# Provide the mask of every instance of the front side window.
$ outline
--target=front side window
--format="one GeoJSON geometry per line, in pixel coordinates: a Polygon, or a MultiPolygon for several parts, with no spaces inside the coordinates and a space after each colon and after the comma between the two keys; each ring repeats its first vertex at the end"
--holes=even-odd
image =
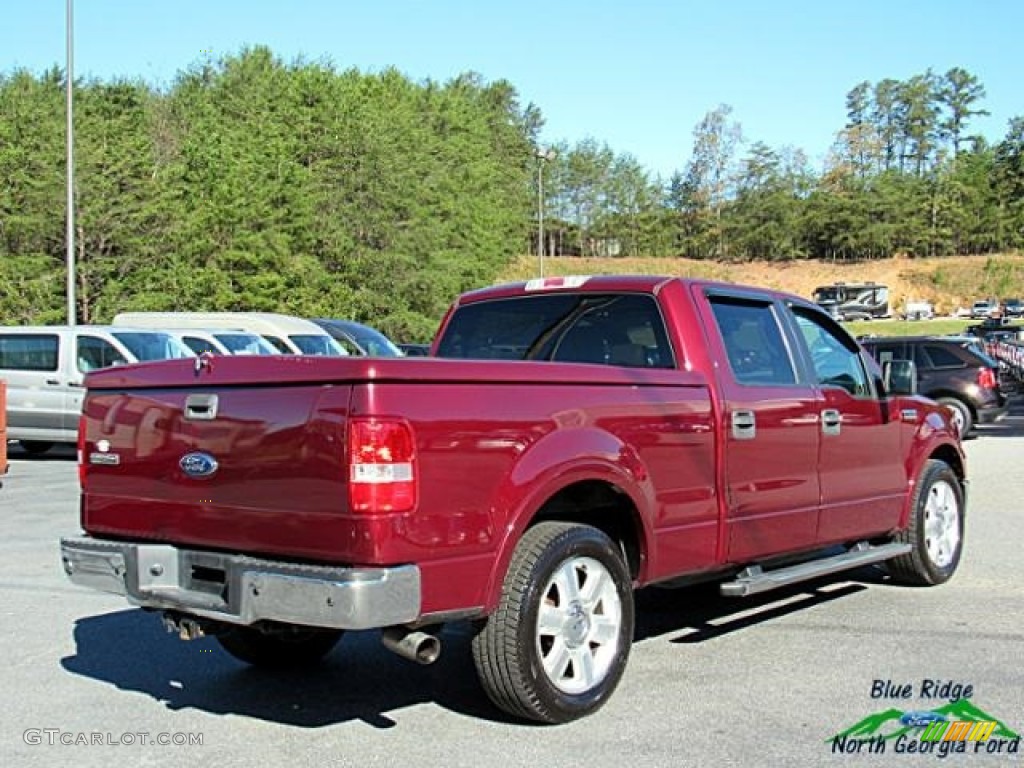
{"type": "Polygon", "coordinates": [[[113,365],[124,364],[128,362],[124,356],[108,341],[99,337],[84,335],[78,337],[76,346],[77,350],[76,358],[78,370],[83,373],[108,367],[113,365]]]}
{"type": "Polygon", "coordinates": [[[210,341],[198,337],[186,335],[182,335],[180,340],[194,353],[198,356],[205,353],[216,354],[221,353],[210,341]]]}
{"type": "Polygon", "coordinates": [[[780,326],[771,303],[720,297],[710,297],[709,299],[733,375],[740,384],[751,385],[785,386],[796,384],[795,369],[780,326]]]}
{"type": "Polygon", "coordinates": [[[165,333],[158,332],[133,331],[129,332],[116,331],[112,335],[126,347],[131,354],[139,361],[151,361],[194,357],[192,351],[177,339],[165,333]]]}
{"type": "Polygon", "coordinates": [[[848,338],[836,332],[814,314],[795,308],[794,312],[795,318],[808,349],[818,384],[823,387],[831,387],[844,389],[855,397],[867,397],[872,395],[868,375],[856,344],[848,338]]]}

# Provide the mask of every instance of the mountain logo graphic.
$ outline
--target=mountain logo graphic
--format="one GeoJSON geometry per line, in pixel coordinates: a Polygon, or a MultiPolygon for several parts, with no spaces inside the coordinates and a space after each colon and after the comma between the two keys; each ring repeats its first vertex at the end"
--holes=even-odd
{"type": "Polygon", "coordinates": [[[881,739],[887,741],[895,739],[905,734],[912,735],[923,730],[929,721],[934,722],[952,721],[971,722],[996,722],[996,727],[988,736],[1007,739],[1019,739],[1020,735],[1004,723],[973,704],[967,699],[961,699],[926,712],[916,710],[906,711],[892,708],[869,715],[848,728],[825,740],[829,742],[845,738],[856,739],[864,738],[881,739]]]}

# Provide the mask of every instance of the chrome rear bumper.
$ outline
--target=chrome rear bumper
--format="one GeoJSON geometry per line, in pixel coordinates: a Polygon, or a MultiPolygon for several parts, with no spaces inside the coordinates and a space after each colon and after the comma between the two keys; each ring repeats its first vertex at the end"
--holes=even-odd
{"type": "Polygon", "coordinates": [[[354,630],[393,626],[411,622],[419,618],[421,599],[420,572],[416,566],[344,568],[284,563],[238,555],[183,549],[169,545],[106,541],[85,537],[73,537],[61,539],[62,566],[73,583],[125,596],[133,604],[147,608],[169,610],[245,626],[264,620],[299,625],[354,630]]]}

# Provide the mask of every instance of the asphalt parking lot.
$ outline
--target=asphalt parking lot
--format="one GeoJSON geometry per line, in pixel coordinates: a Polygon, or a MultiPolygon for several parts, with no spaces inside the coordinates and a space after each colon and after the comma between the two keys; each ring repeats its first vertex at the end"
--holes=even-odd
{"type": "MultiPolygon", "coordinates": [[[[885,752],[836,753],[830,737],[886,709],[932,710],[971,687],[971,703],[1019,734],[1024,731],[1024,585],[1021,552],[1024,514],[1024,407],[1017,406],[1006,420],[966,443],[971,478],[965,557],[953,582],[935,589],[890,586],[881,570],[867,569],[744,601],[716,597],[706,588],[642,594],[636,639],[625,678],[611,701],[597,715],[563,727],[539,727],[510,721],[489,705],[475,680],[465,628],[446,630],[442,658],[432,667],[418,667],[384,650],[374,633],[349,634],[321,667],[301,674],[273,674],[251,670],[232,660],[209,638],[187,644],[165,633],[157,617],[128,607],[122,599],[72,586],[60,570],[58,537],[78,531],[76,471],[72,451],[31,459],[12,450],[11,469],[0,492],[4,545],[0,568],[3,620],[0,636],[6,706],[0,708],[0,750],[9,766],[135,764],[391,766],[410,763],[445,766],[803,766],[828,764],[931,765],[940,755],[897,752],[890,741],[885,752]]],[[[1021,755],[968,749],[948,759],[958,765],[1019,765],[1021,755]]]]}

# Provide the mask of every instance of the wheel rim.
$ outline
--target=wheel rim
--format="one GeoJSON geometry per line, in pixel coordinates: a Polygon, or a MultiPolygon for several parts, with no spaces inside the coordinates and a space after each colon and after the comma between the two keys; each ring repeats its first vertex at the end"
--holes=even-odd
{"type": "Polygon", "coordinates": [[[936,567],[945,568],[952,564],[959,546],[961,533],[958,500],[953,488],[947,481],[938,481],[932,485],[925,500],[924,519],[925,545],[929,558],[936,567]]]}
{"type": "Polygon", "coordinates": [[[564,693],[577,694],[590,690],[604,679],[612,667],[619,650],[622,621],[622,606],[614,578],[603,564],[592,558],[580,557],[568,560],[561,564],[549,579],[541,598],[536,633],[536,646],[543,670],[552,684],[564,693]]]}

